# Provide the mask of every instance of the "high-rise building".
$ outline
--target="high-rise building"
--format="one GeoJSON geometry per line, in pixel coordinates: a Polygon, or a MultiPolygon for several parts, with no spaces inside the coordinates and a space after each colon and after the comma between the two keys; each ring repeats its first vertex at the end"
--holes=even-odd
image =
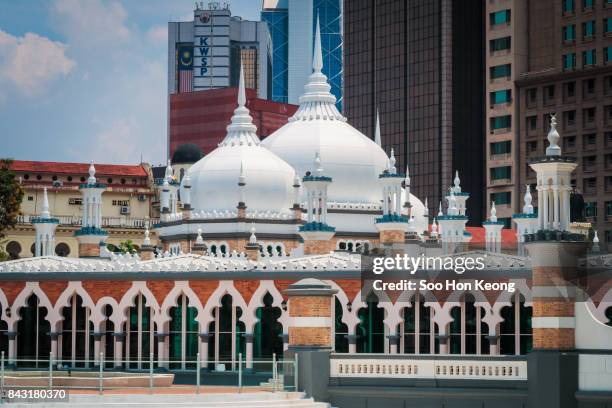
{"type": "Polygon", "coordinates": [[[484,66],[483,3],[468,0],[344,0],[344,112],[351,124],[366,134],[374,136],[377,109],[379,113],[383,148],[388,152],[393,148],[402,170],[408,165],[417,196],[428,197],[430,214],[434,211],[452,183],[455,171],[459,171],[462,187],[470,193],[469,205],[471,222],[479,223],[484,217],[484,146],[483,137],[484,93],[483,72],[484,66]]]}
{"type": "Polygon", "coordinates": [[[586,221],[593,223],[601,240],[612,241],[612,0],[540,0],[534,3],[515,0],[499,0],[495,2],[487,2],[486,11],[487,111],[486,125],[487,153],[487,204],[495,200],[498,218],[507,219],[522,208],[522,199],[526,184],[536,185],[535,173],[528,166],[528,160],[544,155],[551,114],[555,114],[562,140],[560,144],[563,154],[576,156],[579,164],[571,181],[572,186],[584,196],[586,221]]]}
{"type": "Polygon", "coordinates": [[[265,22],[243,20],[239,17],[232,16],[228,5],[217,2],[209,2],[207,8],[197,2],[193,21],[181,22],[170,22],[168,29],[168,88],[169,94],[228,87],[237,87],[240,63],[244,64],[246,87],[257,90],[259,98],[269,99],[271,95],[271,63],[272,59],[270,35],[265,22]]]}
{"type": "Polygon", "coordinates": [[[337,99],[337,107],[342,109],[343,91],[343,65],[342,0],[263,0],[261,20],[267,22],[272,40],[273,59],[272,66],[272,100],[280,102],[298,103],[308,77],[311,73],[311,65],[316,21],[318,16],[320,23],[323,59],[323,72],[328,78],[331,87],[331,91],[337,99]]]}

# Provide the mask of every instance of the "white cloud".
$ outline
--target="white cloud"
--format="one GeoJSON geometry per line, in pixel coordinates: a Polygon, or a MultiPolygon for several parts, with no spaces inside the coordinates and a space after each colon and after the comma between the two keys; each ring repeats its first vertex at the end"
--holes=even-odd
{"type": "Polygon", "coordinates": [[[0,82],[7,81],[11,83],[24,93],[30,95],[38,93],[50,82],[61,76],[69,74],[75,65],[74,61],[67,57],[65,53],[67,46],[61,42],[57,42],[33,33],[27,33],[22,37],[16,37],[0,30],[0,82]]]}
{"type": "Polygon", "coordinates": [[[166,46],[168,39],[168,30],[167,25],[158,25],[160,26],[155,26],[149,29],[146,34],[147,38],[152,44],[157,45],[161,45],[166,46]]]}
{"type": "Polygon", "coordinates": [[[128,40],[131,34],[130,30],[126,25],[128,14],[122,4],[116,1],[86,0],[56,0],[51,9],[51,15],[57,30],[67,36],[71,43],[81,46],[90,47],[94,44],[113,43],[118,41],[122,42],[128,40]]]}

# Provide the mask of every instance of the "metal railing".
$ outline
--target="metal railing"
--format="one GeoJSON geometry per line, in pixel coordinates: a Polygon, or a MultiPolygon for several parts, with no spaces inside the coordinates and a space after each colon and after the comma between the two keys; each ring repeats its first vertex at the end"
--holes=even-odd
{"type": "Polygon", "coordinates": [[[29,359],[25,358],[7,359],[3,350],[0,354],[0,395],[11,389],[28,389],[97,390],[100,395],[109,390],[147,390],[151,393],[163,388],[180,387],[187,392],[198,394],[208,386],[222,387],[231,391],[242,392],[243,388],[248,387],[272,391],[298,391],[298,355],[290,359],[278,359],[275,354],[269,359],[257,359],[247,363],[240,352],[237,360],[203,360],[198,352],[195,360],[159,360],[151,353],[147,360],[121,360],[113,358],[105,359],[103,352],[94,360],[69,360],[72,366],[64,365],[50,353],[49,359],[29,359]],[[171,369],[174,364],[194,368],[180,369],[171,369]],[[136,362],[140,368],[129,368],[136,362]],[[225,371],[225,365],[231,366],[232,370],[225,371]],[[212,365],[213,371],[207,368],[212,365]]]}
{"type": "MultiPolygon", "coordinates": [[[[116,217],[102,217],[101,227],[106,228],[117,228],[140,229],[144,229],[147,225],[150,227],[159,222],[159,218],[135,218],[120,216],[116,217]]],[[[59,220],[59,224],[63,226],[69,226],[80,227],[82,224],[82,216],[62,215],[53,217],[60,219],[59,220]]],[[[31,219],[37,216],[33,215],[29,215],[19,215],[17,218],[17,224],[31,224],[31,219]]]]}

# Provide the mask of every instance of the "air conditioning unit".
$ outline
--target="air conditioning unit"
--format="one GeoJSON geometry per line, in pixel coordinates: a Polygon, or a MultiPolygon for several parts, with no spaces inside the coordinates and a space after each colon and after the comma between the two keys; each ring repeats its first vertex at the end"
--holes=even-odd
{"type": "Polygon", "coordinates": [[[130,206],[121,206],[120,209],[120,214],[125,215],[131,214],[130,213],[130,206]]]}
{"type": "Polygon", "coordinates": [[[138,195],[138,201],[144,202],[145,200],[146,202],[146,195],[142,194],[138,195]]]}

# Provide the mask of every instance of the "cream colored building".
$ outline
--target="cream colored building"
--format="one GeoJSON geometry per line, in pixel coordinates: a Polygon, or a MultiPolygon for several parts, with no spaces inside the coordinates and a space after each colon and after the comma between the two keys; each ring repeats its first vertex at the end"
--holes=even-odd
{"type": "MultiPolygon", "coordinates": [[[[85,182],[88,176],[89,163],[71,163],[24,161],[17,160],[11,165],[25,191],[17,226],[13,229],[8,231],[3,246],[12,257],[24,258],[33,256],[35,237],[31,219],[41,213],[43,204],[43,188],[47,188],[50,214],[60,220],[56,232],[55,253],[63,256],[78,257],[78,243],[73,233],[81,227],[83,209],[82,204],[82,196],[78,186],[85,182]]],[[[110,234],[107,243],[117,245],[124,240],[131,240],[137,245],[141,245],[144,238],[145,225],[151,226],[158,221],[153,205],[156,200],[156,195],[151,168],[148,164],[122,165],[94,164],[99,182],[108,185],[102,196],[102,228],[110,234]]],[[[154,244],[158,241],[152,230],[151,237],[154,244]]]]}

